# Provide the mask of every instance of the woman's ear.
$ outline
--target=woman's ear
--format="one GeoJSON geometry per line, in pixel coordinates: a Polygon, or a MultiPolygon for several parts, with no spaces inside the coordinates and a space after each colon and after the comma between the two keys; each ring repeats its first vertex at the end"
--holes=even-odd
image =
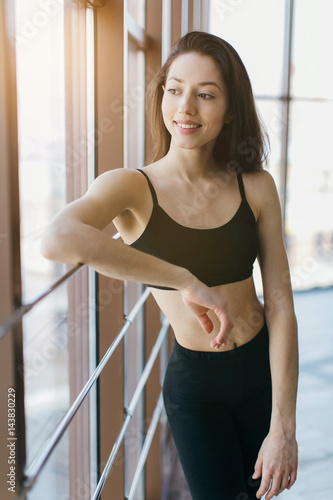
{"type": "Polygon", "coordinates": [[[230,113],[226,116],[225,123],[231,123],[233,119],[233,113],[230,113]]]}
{"type": "Polygon", "coordinates": [[[163,83],[162,87],[163,93],[165,90],[165,85],[163,83]]]}

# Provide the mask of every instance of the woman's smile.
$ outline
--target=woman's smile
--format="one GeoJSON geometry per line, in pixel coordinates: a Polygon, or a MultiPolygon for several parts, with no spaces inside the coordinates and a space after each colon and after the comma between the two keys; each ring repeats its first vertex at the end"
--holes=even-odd
{"type": "Polygon", "coordinates": [[[190,135],[196,133],[201,126],[201,124],[188,120],[176,120],[178,121],[174,121],[174,122],[179,130],[179,132],[186,135],[190,135]]]}

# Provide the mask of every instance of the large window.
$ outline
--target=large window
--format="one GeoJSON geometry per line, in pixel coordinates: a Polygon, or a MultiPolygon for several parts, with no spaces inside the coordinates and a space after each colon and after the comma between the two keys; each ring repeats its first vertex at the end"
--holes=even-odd
{"type": "Polygon", "coordinates": [[[258,107],[269,133],[271,144],[271,155],[268,168],[275,179],[281,198],[284,215],[285,240],[291,269],[293,289],[298,290],[320,286],[332,285],[333,239],[333,187],[333,163],[329,150],[330,138],[333,131],[331,112],[333,101],[333,61],[331,55],[333,36],[329,24],[333,14],[333,4],[328,0],[319,0],[314,8],[312,0],[252,0],[248,2],[223,2],[219,0],[211,0],[210,29],[214,33],[230,42],[239,53],[249,73],[258,107]]]}
{"type": "Polygon", "coordinates": [[[309,0],[295,0],[293,50],[291,73],[290,141],[290,148],[287,183],[287,197],[286,232],[291,261],[294,271],[294,281],[298,289],[333,284],[332,264],[333,260],[333,160],[329,152],[333,128],[332,118],[333,102],[333,61],[331,55],[331,49],[333,42],[333,34],[329,26],[333,13],[333,4],[328,0],[318,0],[315,10],[309,0]],[[309,37],[309,25],[312,29],[309,37]]]}
{"type": "Polygon", "coordinates": [[[39,251],[40,236],[43,229],[50,219],[66,202],[66,162],[65,87],[64,14],[64,6],[57,2],[57,8],[49,14],[41,8],[41,2],[34,0],[27,2],[23,0],[16,0],[16,41],[18,108],[19,158],[21,220],[21,244],[23,293],[25,302],[30,300],[43,290],[56,276],[63,273],[64,267],[50,262],[43,258],[39,251]]]}
{"type": "MultiPolygon", "coordinates": [[[[19,158],[21,224],[21,244],[23,300],[27,302],[43,291],[57,276],[64,272],[64,266],[51,263],[42,257],[39,250],[40,236],[45,225],[50,219],[66,202],[66,158],[65,95],[64,8],[60,3],[51,14],[45,11],[37,0],[33,1],[16,0],[16,25],[19,158]]],[[[26,426],[27,464],[30,465],[54,429],[69,404],[69,386],[67,336],[67,318],[68,300],[65,291],[60,289],[25,318],[23,323],[24,339],[24,366],[26,401],[26,426]]],[[[48,483],[51,495],[54,500],[69,493],[69,469],[68,465],[69,443],[67,435],[60,444],[52,461],[41,477],[29,499],[39,499],[48,483]],[[56,462],[64,464],[60,487],[59,475],[54,473],[56,462]]]]}
{"type": "MultiPolygon", "coordinates": [[[[84,192],[88,175],[94,178],[94,165],[89,156],[89,147],[94,139],[87,129],[93,130],[93,123],[88,124],[89,108],[88,93],[75,90],[75,101],[71,90],[76,84],[75,71],[82,58],[88,66],[94,46],[82,45],[77,49],[76,29],[86,34],[81,40],[93,41],[92,11],[63,1],[51,2],[16,0],[16,45],[20,198],[22,282],[24,304],[32,301],[66,271],[66,266],[46,260],[40,253],[40,238],[45,226],[66,203],[84,192]],[[78,107],[86,111],[78,124],[78,107]],[[76,59],[68,65],[74,52],[76,59]],[[80,142],[72,139],[81,135],[80,142]]],[[[78,322],[78,308],[89,302],[88,272],[85,268],[69,285],[63,285],[23,318],[24,364],[21,368],[25,386],[27,468],[38,455],[74,399],[94,363],[94,338],[90,335],[89,306],[78,322]]],[[[75,432],[81,435],[78,418],[76,431],[66,432],[28,498],[34,500],[44,497],[47,490],[49,500],[69,499],[71,488],[70,456],[74,457],[77,437],[75,432]]],[[[86,433],[85,452],[89,456],[89,432],[86,433]]],[[[85,81],[84,65],[80,67],[80,79],[85,81]]],[[[87,85],[90,92],[95,90],[87,85]]],[[[90,410],[86,406],[83,413],[90,410]]]]}

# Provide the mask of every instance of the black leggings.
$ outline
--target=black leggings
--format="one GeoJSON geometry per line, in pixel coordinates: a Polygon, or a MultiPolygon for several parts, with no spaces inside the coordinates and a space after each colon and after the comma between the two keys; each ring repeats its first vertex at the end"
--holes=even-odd
{"type": "Polygon", "coordinates": [[[267,328],[265,324],[258,334],[246,344],[225,352],[207,352],[190,350],[180,345],[176,339],[168,364],[163,385],[163,397],[167,416],[178,454],[193,500],[254,500],[261,479],[253,480],[254,467],[260,447],[269,430],[271,411],[271,378],[269,360],[269,340],[267,328]]]}

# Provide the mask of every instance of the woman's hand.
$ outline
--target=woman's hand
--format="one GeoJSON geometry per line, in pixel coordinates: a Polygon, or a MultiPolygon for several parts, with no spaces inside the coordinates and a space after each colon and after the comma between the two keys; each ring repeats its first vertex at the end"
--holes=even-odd
{"type": "Polygon", "coordinates": [[[294,435],[288,437],[281,431],[269,432],[260,449],[255,466],[255,472],[252,478],[256,479],[262,476],[260,487],[256,495],[258,499],[267,492],[265,499],[269,500],[280,493],[285,489],[290,489],[296,480],[297,470],[298,454],[297,443],[294,435]]]}
{"type": "Polygon", "coordinates": [[[217,349],[222,345],[226,345],[229,334],[233,327],[233,323],[231,317],[227,302],[225,298],[205,285],[198,281],[197,281],[195,285],[182,290],[180,290],[185,305],[190,309],[197,319],[204,331],[209,334],[213,329],[213,323],[207,314],[211,309],[220,321],[220,329],[218,334],[210,343],[211,347],[217,349]]]}

